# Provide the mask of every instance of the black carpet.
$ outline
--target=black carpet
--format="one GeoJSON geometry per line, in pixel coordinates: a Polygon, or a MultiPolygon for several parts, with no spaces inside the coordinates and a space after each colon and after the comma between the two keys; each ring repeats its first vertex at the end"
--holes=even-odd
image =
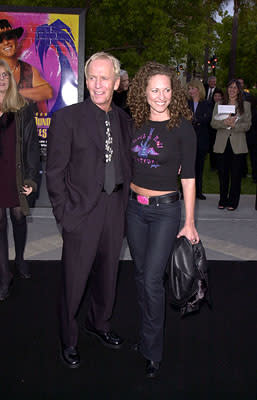
{"type": "MultiPolygon", "coordinates": [[[[33,277],[30,281],[15,277],[10,297],[5,301],[0,303],[0,398],[9,400],[24,399],[42,400],[55,399],[88,400],[103,399],[136,400],[140,399],[171,400],[203,399],[208,400],[256,400],[256,343],[257,339],[256,320],[256,304],[257,262],[209,262],[211,277],[210,281],[213,301],[213,309],[203,306],[200,313],[181,319],[178,313],[167,306],[165,349],[160,378],[150,382],[144,376],[144,361],[140,356],[129,349],[128,343],[136,338],[138,323],[138,315],[133,277],[133,264],[128,261],[121,262],[116,304],[113,319],[113,328],[121,335],[127,338],[126,346],[120,351],[106,349],[96,340],[81,333],[79,343],[79,347],[83,363],[80,369],[70,370],[59,361],[58,350],[58,323],[56,313],[60,282],[60,263],[51,261],[47,262],[30,262],[33,277]]],[[[82,305],[79,317],[81,325],[86,306],[86,298],[82,305]]]]}

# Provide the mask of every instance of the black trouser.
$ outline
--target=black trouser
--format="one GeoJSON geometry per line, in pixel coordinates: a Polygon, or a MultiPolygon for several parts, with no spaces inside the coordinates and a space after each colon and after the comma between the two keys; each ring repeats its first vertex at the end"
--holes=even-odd
{"type": "Polygon", "coordinates": [[[140,351],[145,358],[151,360],[158,362],[162,360],[164,330],[165,302],[164,275],[168,260],[179,228],[181,207],[179,201],[170,204],[148,205],[139,204],[136,200],[130,198],[127,210],[127,237],[131,255],[135,264],[135,279],[137,290],[138,301],[141,319],[140,330],[140,351]]]}
{"type": "Polygon", "coordinates": [[[116,285],[120,252],[122,245],[124,233],[125,212],[124,207],[122,190],[109,195],[102,193],[98,203],[88,216],[85,217],[77,228],[71,232],[63,231],[62,278],[63,279],[61,301],[60,315],[61,341],[64,346],[76,346],[78,341],[78,325],[76,317],[87,285],[88,278],[91,272],[90,287],[89,306],[86,319],[86,325],[91,328],[103,331],[110,331],[110,320],[112,313],[116,290],[116,285]]]}
{"type": "Polygon", "coordinates": [[[203,176],[204,164],[207,152],[207,151],[201,149],[197,149],[196,159],[195,164],[195,177],[196,191],[196,195],[202,194],[202,184],[203,176]]]}
{"type": "Polygon", "coordinates": [[[216,169],[216,153],[213,152],[213,148],[215,143],[216,137],[216,130],[210,127],[209,128],[209,155],[210,165],[211,169],[216,169]]]}
{"type": "Polygon", "coordinates": [[[219,180],[220,188],[220,199],[219,204],[222,206],[226,206],[230,207],[237,208],[239,202],[241,189],[242,169],[245,154],[235,154],[232,149],[231,144],[229,138],[224,152],[223,154],[217,153],[217,164],[219,180]]]}
{"type": "Polygon", "coordinates": [[[252,144],[254,145],[248,145],[249,152],[251,165],[252,171],[252,178],[256,183],[257,181],[257,144],[252,144]]]}
{"type": "MultiPolygon", "coordinates": [[[[10,216],[12,224],[16,256],[15,260],[17,264],[20,264],[23,259],[27,235],[27,225],[26,218],[23,214],[20,207],[10,208],[10,216]]],[[[9,269],[8,262],[8,246],[7,223],[7,219],[6,208],[0,208],[0,286],[8,286],[12,278],[12,274],[9,269]]]]}

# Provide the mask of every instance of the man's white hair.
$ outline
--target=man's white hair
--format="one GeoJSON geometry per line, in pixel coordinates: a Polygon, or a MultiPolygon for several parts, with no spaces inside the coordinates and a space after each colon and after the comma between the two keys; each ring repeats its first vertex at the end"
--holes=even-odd
{"type": "Polygon", "coordinates": [[[105,52],[98,52],[94,54],[87,60],[87,61],[85,65],[85,75],[87,80],[87,77],[88,67],[91,62],[97,59],[107,59],[111,61],[113,65],[114,71],[116,78],[119,78],[120,76],[120,61],[116,58],[110,54],[105,52]]]}
{"type": "Polygon", "coordinates": [[[126,74],[128,75],[128,72],[126,70],[122,69],[120,71],[120,76],[122,76],[126,74]]]}

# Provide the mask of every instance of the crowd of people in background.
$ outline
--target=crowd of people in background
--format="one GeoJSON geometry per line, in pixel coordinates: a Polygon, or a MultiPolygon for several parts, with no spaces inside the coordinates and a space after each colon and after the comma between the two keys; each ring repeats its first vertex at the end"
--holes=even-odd
{"type": "Polygon", "coordinates": [[[216,87],[216,77],[210,76],[207,84],[203,85],[200,80],[194,79],[187,83],[186,88],[189,100],[188,103],[193,115],[192,123],[197,136],[196,179],[196,197],[201,200],[205,200],[206,196],[202,193],[203,179],[203,171],[207,153],[209,152],[211,169],[217,170],[219,181],[220,198],[218,208],[233,211],[238,207],[240,197],[242,177],[246,176],[247,172],[247,155],[249,147],[253,182],[256,183],[256,161],[257,157],[256,148],[257,139],[255,122],[256,116],[256,102],[244,88],[244,82],[242,78],[234,79],[228,83],[225,93],[216,87]],[[219,105],[235,105],[235,111],[232,115],[223,113],[219,114],[219,105]]]}

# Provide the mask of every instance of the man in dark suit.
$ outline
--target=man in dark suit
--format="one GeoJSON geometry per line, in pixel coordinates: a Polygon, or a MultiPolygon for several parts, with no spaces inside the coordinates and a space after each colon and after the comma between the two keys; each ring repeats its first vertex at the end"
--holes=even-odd
{"type": "Polygon", "coordinates": [[[87,62],[85,66],[86,83],[90,96],[83,102],[66,107],[54,113],[48,133],[47,186],[55,217],[62,229],[63,244],[62,263],[62,275],[63,281],[60,314],[61,360],[70,368],[80,367],[80,358],[77,346],[78,338],[78,324],[76,318],[90,272],[90,296],[84,331],[94,336],[103,344],[116,350],[122,346],[123,340],[110,329],[110,322],[115,296],[119,257],[123,239],[125,212],[128,196],[130,177],[130,141],[132,122],[129,116],[112,102],[113,91],[119,87],[120,65],[117,59],[106,53],[95,53],[87,62]]]}
{"type": "Polygon", "coordinates": [[[121,70],[120,73],[120,84],[118,90],[114,92],[113,99],[114,103],[118,106],[120,107],[130,115],[130,111],[128,106],[127,103],[127,98],[129,86],[129,79],[128,72],[125,70],[121,70]]]}
{"type": "Polygon", "coordinates": [[[216,78],[215,76],[211,76],[209,77],[208,78],[208,83],[204,85],[206,93],[206,97],[205,95],[206,100],[210,103],[212,102],[214,103],[213,97],[216,86],[216,78]]]}

